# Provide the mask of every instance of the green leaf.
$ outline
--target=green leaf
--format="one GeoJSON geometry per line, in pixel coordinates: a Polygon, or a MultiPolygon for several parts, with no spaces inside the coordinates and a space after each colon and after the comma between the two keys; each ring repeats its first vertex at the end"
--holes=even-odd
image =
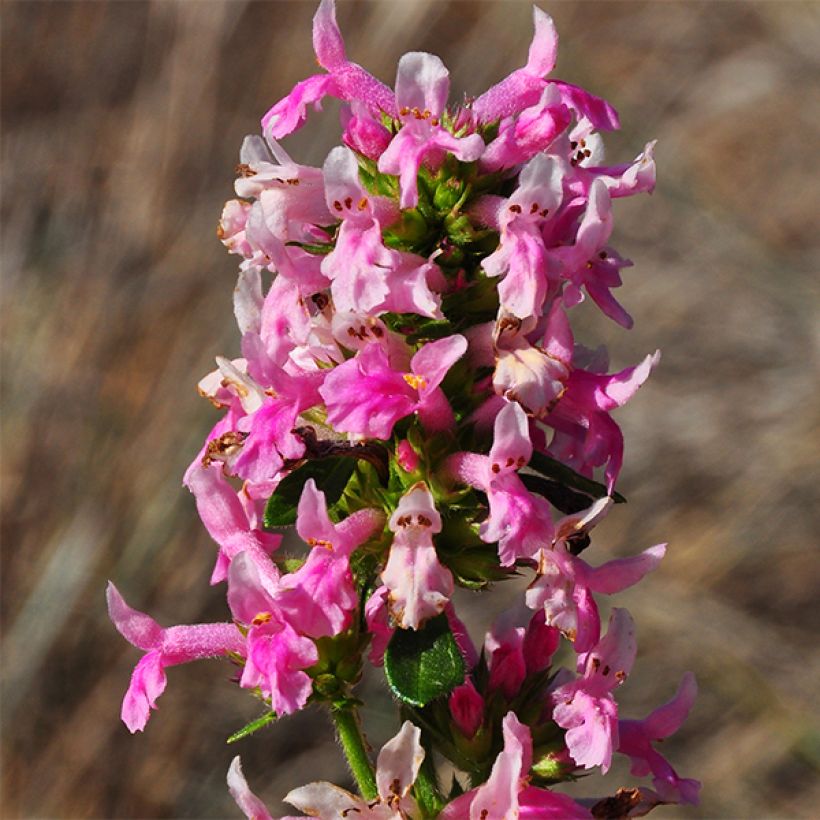
{"type": "Polygon", "coordinates": [[[298,503],[305,483],[312,478],[315,482],[318,489],[324,492],[328,508],[332,507],[340,498],[356,466],[356,460],[352,458],[340,457],[309,461],[286,476],[280,483],[268,501],[264,512],[264,526],[269,529],[295,524],[298,503]]]}
{"type": "Polygon", "coordinates": [[[234,743],[252,734],[276,720],[278,715],[274,712],[270,712],[252,721],[229,737],[226,742],[230,744],[234,743]]]}
{"type": "MultiPolygon", "coordinates": [[[[529,467],[545,476],[549,477],[568,487],[572,488],[595,499],[608,495],[606,486],[580,475],[569,467],[550,457],[536,451],[532,456],[529,462],[529,467]]],[[[626,503],[626,498],[619,493],[615,492],[611,495],[616,503],[626,503]]]]}
{"type": "Polygon", "coordinates": [[[442,614],[431,619],[417,631],[400,629],[396,630],[385,652],[384,667],[388,683],[395,696],[405,703],[422,707],[439,697],[445,696],[464,681],[465,671],[464,662],[448,623],[446,615],[442,614]]]}

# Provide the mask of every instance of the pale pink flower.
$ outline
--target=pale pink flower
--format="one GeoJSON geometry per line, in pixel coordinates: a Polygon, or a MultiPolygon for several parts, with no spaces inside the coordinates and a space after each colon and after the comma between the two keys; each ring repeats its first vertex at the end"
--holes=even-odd
{"type": "Polygon", "coordinates": [[[381,577],[388,590],[388,605],[391,616],[401,628],[418,629],[424,621],[444,611],[454,588],[453,576],[438,560],[432,536],[441,531],[441,517],[435,507],[431,493],[425,484],[420,482],[402,496],[387,525],[394,534],[387,563],[381,577]]]}
{"type": "Polygon", "coordinates": [[[433,267],[423,257],[386,248],[382,238],[382,229],[396,220],[399,212],[393,201],[370,195],[362,186],[358,177],[358,161],[349,148],[337,147],[330,152],[324,165],[326,198],[329,210],[341,223],[334,248],[321,263],[322,272],[332,281],[331,290],[336,310],[374,314],[388,311],[416,313],[433,318],[441,317],[439,297],[430,290],[427,277],[433,267]]]}
{"type": "Polygon", "coordinates": [[[542,418],[548,414],[563,394],[571,372],[573,348],[573,335],[560,300],[556,299],[548,315],[542,339],[532,345],[530,338],[536,335],[535,331],[530,334],[505,330],[505,326],[517,324],[514,320],[502,317],[497,324],[495,334],[495,368],[493,376],[493,386],[496,392],[511,401],[516,401],[529,413],[537,418],[542,418]]]}
{"type": "Polygon", "coordinates": [[[553,720],[566,731],[565,740],[569,752],[576,764],[585,768],[600,766],[604,774],[610,767],[613,749],[618,747],[618,710],[612,691],[623,683],[631,670],[636,654],[635,630],[633,621],[627,610],[615,608],[612,612],[607,633],[589,652],[578,656],[578,670],[582,677],[559,686],[552,694],[553,720]]]}
{"type": "Polygon", "coordinates": [[[552,522],[549,506],[545,499],[528,492],[516,471],[527,465],[532,454],[527,415],[517,402],[506,402],[495,418],[493,444],[488,456],[472,453],[457,453],[448,461],[449,469],[458,479],[485,492],[489,503],[489,517],[480,525],[480,537],[487,543],[498,542],[500,562],[505,566],[512,565],[518,557],[533,557],[541,547],[552,540],[552,522]]]}
{"type": "Polygon", "coordinates": [[[530,608],[543,611],[547,622],[558,629],[572,642],[577,653],[588,652],[600,638],[600,620],[597,606],[592,593],[613,594],[634,585],[657,566],[665,554],[666,546],[662,544],[654,546],[635,556],[610,561],[594,568],[571,552],[571,539],[587,532],[605,515],[612,503],[612,498],[606,497],[594,502],[589,509],[567,516],[556,523],[555,536],[551,545],[541,550],[536,578],[526,593],[526,603],[530,608]]]}
{"type": "Polygon", "coordinates": [[[487,197],[475,204],[475,211],[477,219],[493,227],[497,226],[501,232],[499,248],[482,262],[482,267],[489,276],[504,276],[498,288],[502,309],[521,319],[539,315],[545,301],[558,285],[557,268],[551,260],[540,227],[554,215],[563,199],[563,179],[566,169],[564,163],[552,156],[541,154],[530,161],[521,172],[517,188],[507,200],[487,197]]]}
{"type": "Polygon", "coordinates": [[[398,175],[401,189],[400,204],[402,208],[414,208],[418,202],[417,176],[423,162],[433,170],[437,169],[448,152],[463,161],[470,162],[479,158],[484,149],[484,140],[477,134],[457,138],[439,123],[445,108],[449,91],[449,73],[440,59],[433,55],[421,52],[412,52],[402,56],[399,62],[396,83],[396,102],[401,128],[379,159],[378,167],[381,172],[398,175]]]}
{"type": "Polygon", "coordinates": [[[165,671],[166,667],[206,658],[225,657],[230,653],[245,654],[245,640],[235,625],[228,623],[185,625],[163,628],[149,616],[128,606],[114,585],[109,581],[107,595],[109,616],[119,632],[134,646],[146,652],[135,668],[122,704],[121,717],[131,733],[144,730],[150,715],[150,710],[156,708],[156,701],[165,689],[167,682],[165,671]]]}
{"type": "Polygon", "coordinates": [[[315,782],[290,791],[284,799],[308,816],[329,820],[340,820],[354,817],[358,820],[401,820],[416,813],[416,804],[410,792],[426,754],[420,743],[421,731],[409,721],[405,721],[397,734],[381,748],[377,760],[376,769],[377,799],[369,801],[327,782],[315,782]]]}

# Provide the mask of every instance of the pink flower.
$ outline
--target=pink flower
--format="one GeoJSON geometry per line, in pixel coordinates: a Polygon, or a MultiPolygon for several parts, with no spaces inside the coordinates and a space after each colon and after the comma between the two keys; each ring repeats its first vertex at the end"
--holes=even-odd
{"type": "Polygon", "coordinates": [[[483,171],[491,172],[525,163],[541,152],[546,151],[556,139],[567,127],[571,120],[571,112],[562,102],[560,94],[554,85],[548,85],[544,90],[539,101],[534,105],[523,110],[515,116],[502,120],[498,136],[487,146],[480,160],[480,166],[483,171]]]}
{"type": "Polygon", "coordinates": [[[547,623],[557,628],[571,640],[577,653],[588,652],[600,638],[600,617],[592,593],[613,594],[634,585],[646,574],[654,569],[665,555],[665,544],[654,546],[635,556],[610,561],[598,567],[592,567],[580,558],[572,554],[570,539],[588,532],[606,513],[613,501],[607,496],[594,502],[589,509],[566,517],[557,522],[555,530],[556,534],[551,546],[542,550],[539,557],[538,574],[526,594],[526,603],[530,608],[543,611],[547,623]]]}
{"type": "Polygon", "coordinates": [[[608,103],[578,87],[564,82],[544,79],[554,68],[557,54],[558,38],[552,19],[539,8],[534,7],[534,34],[525,66],[515,71],[476,99],[471,107],[476,120],[487,123],[507,117],[538,103],[545,89],[550,86],[555,87],[563,104],[573,111],[580,120],[588,121],[595,129],[612,130],[619,128],[618,114],[608,103]]]}
{"type": "Polygon", "coordinates": [[[327,782],[316,782],[293,790],[283,799],[309,816],[326,819],[355,817],[364,820],[395,820],[416,815],[416,804],[410,793],[426,753],[421,745],[421,731],[409,721],[405,721],[397,734],[383,746],[377,758],[376,773],[377,797],[375,801],[368,801],[327,782]]]}
{"type": "Polygon", "coordinates": [[[240,682],[242,688],[259,689],[265,697],[270,698],[272,709],[281,715],[293,713],[304,706],[312,691],[312,680],[303,670],[318,662],[318,653],[312,640],[299,634],[287,620],[278,602],[279,590],[261,578],[255,566],[245,553],[241,553],[232,560],[228,576],[228,602],[234,617],[247,627],[247,658],[240,682]]]}
{"type": "Polygon", "coordinates": [[[195,660],[225,656],[229,653],[245,653],[245,641],[234,624],[227,623],[187,625],[163,628],[149,616],[129,607],[113,584],[108,582],[107,599],[109,616],[119,632],[133,645],[146,652],[135,668],[123,701],[121,715],[123,721],[132,733],[144,730],[150,715],[150,710],[156,708],[156,701],[165,689],[167,682],[165,668],[195,660]]]}
{"type": "Polygon", "coordinates": [[[332,282],[331,290],[336,310],[375,313],[388,311],[417,313],[431,317],[440,317],[439,298],[428,288],[427,277],[430,266],[422,257],[385,248],[382,238],[382,227],[394,222],[399,212],[391,201],[369,195],[358,180],[358,163],[354,154],[348,148],[338,147],[330,152],[324,166],[327,203],[331,213],[342,220],[334,249],[322,260],[322,271],[332,282]]]}
{"type": "Polygon", "coordinates": [[[328,374],[320,391],[327,407],[328,421],[336,430],[373,438],[389,439],[394,425],[400,419],[415,412],[428,431],[446,429],[453,425],[452,410],[439,386],[449,369],[466,351],[467,343],[463,336],[455,335],[425,345],[414,355],[410,363],[410,373],[401,373],[392,368],[384,349],[379,344],[369,344],[353,358],[338,366],[328,374]]]}
{"type": "Polygon", "coordinates": [[[488,780],[483,785],[460,796],[446,806],[439,816],[440,820],[482,820],[516,818],[571,820],[575,818],[591,818],[589,812],[565,795],[548,790],[529,786],[527,778],[532,764],[532,740],[529,728],[519,722],[514,712],[508,712],[503,721],[504,749],[497,757],[488,780]]]}
{"type": "Polygon", "coordinates": [[[423,161],[433,170],[438,169],[447,151],[462,161],[470,162],[479,158],[484,149],[483,139],[477,134],[459,138],[447,131],[440,123],[446,104],[449,91],[449,73],[439,57],[421,52],[413,52],[404,55],[399,62],[396,83],[396,101],[401,128],[379,159],[378,167],[381,172],[399,176],[401,189],[400,204],[402,208],[414,208],[418,202],[417,176],[423,161]]]}
{"type": "Polygon", "coordinates": [[[517,402],[509,402],[504,405],[495,418],[493,445],[488,456],[471,453],[457,453],[448,461],[451,472],[462,481],[487,493],[490,515],[480,528],[480,537],[487,543],[498,542],[500,560],[503,566],[512,565],[518,557],[531,557],[552,538],[552,522],[548,503],[542,498],[527,491],[516,471],[528,463],[532,453],[527,416],[517,402]]]}
{"type": "Polygon", "coordinates": [[[630,264],[612,251],[603,250],[612,232],[613,223],[610,196],[602,179],[596,179],[590,188],[587,209],[581,222],[573,245],[556,248],[553,253],[562,265],[561,277],[568,280],[564,290],[564,301],[570,307],[583,300],[582,287],[586,288],[588,293],[605,314],[624,327],[631,328],[633,323],[630,316],[611,294],[610,289],[621,286],[620,269],[630,264]]]}
{"type": "Polygon", "coordinates": [[[636,647],[633,621],[626,609],[612,609],[608,632],[592,650],[578,657],[578,668],[582,677],[558,687],[553,693],[553,720],[561,727],[567,730],[565,740],[569,753],[579,766],[590,768],[600,765],[604,773],[609,770],[613,749],[618,746],[618,732],[617,705],[611,692],[627,678],[635,659],[636,647]]]}
{"type": "Polygon", "coordinates": [[[639,365],[611,374],[598,373],[575,367],[568,381],[565,392],[544,422],[555,430],[548,452],[583,475],[591,476],[594,468],[605,464],[604,473],[608,490],[612,489],[620,471],[623,458],[623,437],[619,427],[610,416],[611,411],[627,402],[647,379],[652,369],[660,361],[660,352],[647,356],[639,365]]]}
{"type": "Polygon", "coordinates": [[[324,96],[334,96],[346,101],[359,100],[373,113],[383,112],[395,115],[395,103],[392,91],[374,78],[360,66],[347,60],[343,41],[336,21],[334,0],[322,0],[313,20],[313,43],[318,63],[330,73],[323,75],[315,75],[297,84],[288,96],[276,104],[263,118],[262,127],[274,137],[280,138],[300,128],[305,122],[308,105],[318,108],[324,96]]]}
{"type": "Polygon", "coordinates": [[[348,626],[350,616],[359,603],[349,566],[349,555],[369,537],[384,520],[382,512],[367,508],[354,513],[337,525],[329,520],[324,492],[318,490],[313,479],[308,479],[303,490],[298,507],[296,528],[300,536],[311,548],[306,563],[296,571],[283,576],[279,584],[278,605],[290,622],[298,625],[298,632],[314,638],[338,634],[348,626]]]}
{"type": "Polygon", "coordinates": [[[521,172],[517,188],[507,200],[485,198],[476,204],[476,214],[480,220],[492,226],[497,225],[501,232],[499,248],[482,262],[482,267],[489,276],[504,276],[498,288],[502,309],[521,319],[539,315],[545,300],[558,287],[557,270],[553,268],[541,231],[542,224],[554,215],[563,198],[564,165],[552,156],[539,154],[526,165],[521,172]]]}
{"type": "Polygon", "coordinates": [[[443,611],[454,589],[453,574],[439,563],[432,539],[432,535],[441,531],[441,517],[435,507],[432,496],[426,485],[419,481],[400,500],[388,523],[390,530],[395,533],[387,563],[381,577],[388,590],[388,604],[391,616],[401,628],[418,629],[424,621],[443,611]]]}
{"type": "Polygon", "coordinates": [[[250,522],[247,508],[243,504],[244,493],[237,494],[225,478],[219,466],[215,465],[205,466],[197,461],[186,474],[185,483],[194,495],[201,520],[211,536],[219,546],[219,552],[210,583],[215,584],[225,580],[231,560],[240,552],[246,552],[256,565],[260,573],[268,576],[274,583],[279,574],[268,554],[279,546],[282,539],[281,535],[267,533],[250,522]]]}
{"type": "Polygon", "coordinates": [[[477,98],[471,106],[474,115],[479,121],[490,122],[509,116],[537,103],[541,97],[546,85],[545,76],[551,72],[555,65],[557,55],[558,37],[552,18],[539,8],[533,6],[534,32],[526,65],[512,74],[477,98]]]}
{"type": "Polygon", "coordinates": [[[697,686],[693,673],[687,673],[683,678],[676,694],[672,700],[656,709],[644,720],[619,720],[619,752],[630,757],[632,763],[631,774],[641,777],[652,774],[654,787],[660,802],[698,805],[700,784],[697,780],[680,778],[670,764],[652,745],[670,736],[680,728],[692,707],[697,694],[697,686]]]}

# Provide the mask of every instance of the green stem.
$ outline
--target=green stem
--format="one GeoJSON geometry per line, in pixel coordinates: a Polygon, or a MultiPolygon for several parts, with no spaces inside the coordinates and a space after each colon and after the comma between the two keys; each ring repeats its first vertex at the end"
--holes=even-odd
{"type": "Polygon", "coordinates": [[[377,791],[374,770],[368,754],[357,711],[351,707],[331,707],[331,715],[341,744],[350,769],[354,777],[361,795],[367,801],[377,798],[377,791]]]}
{"type": "Polygon", "coordinates": [[[425,818],[432,818],[437,817],[446,802],[442,796],[439,787],[432,756],[432,750],[428,748],[427,753],[416,778],[414,789],[417,800],[425,818]]]}

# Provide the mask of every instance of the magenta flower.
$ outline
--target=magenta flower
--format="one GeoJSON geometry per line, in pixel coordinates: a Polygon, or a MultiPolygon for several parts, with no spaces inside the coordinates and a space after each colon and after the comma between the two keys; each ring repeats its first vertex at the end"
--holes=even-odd
{"type": "Polygon", "coordinates": [[[313,478],[306,482],[299,502],[296,528],[300,536],[311,548],[306,563],[296,571],[282,576],[277,599],[280,609],[291,623],[298,625],[298,632],[314,638],[338,634],[348,626],[350,617],[358,602],[348,561],[350,553],[363,543],[384,520],[383,514],[377,510],[366,509],[356,512],[337,525],[328,516],[325,494],[317,489],[313,478]]]}
{"type": "Polygon", "coordinates": [[[571,120],[571,112],[563,102],[560,94],[555,85],[548,85],[543,91],[540,99],[536,104],[524,109],[514,117],[505,118],[501,124],[498,136],[487,146],[480,160],[481,170],[492,172],[522,164],[530,160],[541,152],[545,152],[567,128],[571,120]]]}
{"type": "Polygon", "coordinates": [[[446,429],[453,424],[452,410],[439,386],[450,367],[466,352],[467,342],[463,336],[455,335],[425,345],[412,357],[409,374],[393,370],[383,347],[377,344],[368,344],[353,358],[340,365],[329,373],[319,391],[327,406],[329,423],[337,430],[357,435],[385,440],[389,439],[394,425],[400,419],[415,412],[429,431],[446,429]]]}
{"type": "Polygon", "coordinates": [[[327,96],[334,96],[346,101],[359,100],[374,114],[383,111],[391,116],[395,114],[394,95],[389,88],[374,78],[360,66],[349,61],[346,56],[343,40],[336,21],[334,0],[322,0],[313,20],[313,42],[317,62],[330,73],[323,75],[315,75],[297,84],[288,96],[276,104],[265,116],[262,121],[263,130],[278,139],[300,128],[305,122],[309,104],[319,109],[322,99],[327,96]]]}
{"type": "Polygon", "coordinates": [[[165,668],[195,660],[226,656],[230,653],[244,654],[245,641],[234,624],[226,623],[186,625],[163,628],[149,616],[129,607],[114,585],[110,581],[106,590],[109,616],[119,632],[134,646],[146,652],[135,668],[122,704],[121,717],[131,733],[144,730],[150,715],[150,710],[156,708],[156,701],[165,689],[167,682],[165,668]]]}
{"type": "Polygon", "coordinates": [[[577,818],[592,818],[589,812],[566,795],[528,785],[528,776],[532,761],[532,740],[529,728],[519,722],[514,712],[508,712],[503,721],[504,749],[497,757],[488,780],[483,785],[464,794],[447,805],[439,816],[440,820],[481,820],[515,818],[570,820],[577,818]]]}
{"type": "Polygon", "coordinates": [[[619,720],[619,752],[628,756],[632,762],[631,773],[641,778],[651,774],[659,802],[698,805],[700,784],[697,780],[680,778],[666,759],[653,747],[653,743],[662,741],[678,730],[687,717],[697,695],[697,686],[693,673],[685,673],[674,699],[656,709],[644,720],[619,720]]]}
{"type": "Polygon", "coordinates": [[[458,479],[485,492],[489,503],[489,517],[481,525],[479,533],[483,541],[490,543],[497,542],[502,565],[511,566],[518,557],[533,557],[541,547],[552,540],[552,523],[549,505],[544,499],[528,492],[516,472],[528,463],[532,453],[527,416],[517,402],[507,402],[495,418],[493,445],[488,456],[471,453],[458,453],[450,458],[449,468],[458,479]]]}
{"type": "Polygon", "coordinates": [[[388,605],[391,616],[401,628],[418,629],[424,621],[442,612],[453,592],[454,584],[452,575],[438,560],[431,536],[441,531],[441,517],[435,507],[431,493],[425,484],[420,482],[410,489],[400,500],[388,523],[390,530],[395,534],[390,549],[388,561],[380,576],[388,591],[388,605]]]}
{"type": "Polygon", "coordinates": [[[463,162],[477,161],[484,149],[484,140],[477,134],[457,138],[440,124],[449,92],[449,73],[439,57],[421,52],[413,52],[404,55],[399,62],[396,83],[396,101],[401,128],[379,159],[378,167],[381,172],[399,176],[401,192],[400,203],[401,208],[414,208],[418,202],[417,177],[423,161],[434,171],[439,167],[447,151],[463,162]]]}
{"type": "Polygon", "coordinates": [[[626,679],[635,660],[636,646],[633,621],[627,610],[615,608],[612,612],[607,633],[592,650],[578,657],[578,670],[583,676],[555,689],[552,696],[554,706],[553,719],[561,727],[567,730],[565,740],[569,753],[577,764],[585,768],[600,766],[604,773],[609,769],[613,751],[618,745],[618,710],[612,691],[626,679]]]}
{"type": "Polygon", "coordinates": [[[584,475],[591,476],[595,467],[604,466],[607,489],[611,491],[619,474],[623,458],[623,437],[619,427],[610,416],[611,411],[623,405],[632,398],[648,377],[652,369],[660,361],[660,352],[648,355],[640,364],[609,375],[576,367],[568,379],[565,392],[544,422],[555,430],[549,446],[549,453],[584,475]]]}
{"type": "Polygon", "coordinates": [[[530,46],[526,65],[515,71],[476,99],[471,106],[474,116],[478,121],[487,123],[507,117],[537,104],[546,88],[553,85],[557,90],[561,101],[581,120],[600,130],[617,130],[619,126],[618,115],[614,108],[605,101],[576,86],[564,82],[544,79],[555,66],[558,42],[558,37],[551,17],[539,8],[533,7],[535,33],[530,46]]]}
{"type": "Polygon", "coordinates": [[[612,295],[610,290],[622,284],[619,270],[632,263],[622,259],[613,251],[604,249],[613,228],[610,195],[604,182],[597,178],[590,188],[587,209],[581,222],[573,245],[556,248],[553,252],[562,265],[561,277],[568,281],[563,291],[565,303],[570,307],[583,300],[582,286],[607,316],[626,328],[632,328],[633,320],[612,295]]]}
{"type": "Polygon", "coordinates": [[[318,653],[312,640],[299,634],[286,617],[279,603],[280,590],[261,578],[254,564],[245,553],[241,553],[232,560],[228,576],[228,602],[235,619],[247,628],[247,659],[239,684],[244,688],[259,688],[263,695],[271,700],[271,708],[279,714],[289,714],[303,708],[312,691],[311,678],[303,671],[317,662],[318,653]]]}

